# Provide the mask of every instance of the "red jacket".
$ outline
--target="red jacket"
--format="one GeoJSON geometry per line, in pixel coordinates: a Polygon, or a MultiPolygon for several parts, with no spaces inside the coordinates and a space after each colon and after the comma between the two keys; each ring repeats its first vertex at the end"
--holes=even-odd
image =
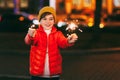
{"type": "Polygon", "coordinates": [[[48,37],[47,39],[47,34],[46,34],[41,26],[40,26],[38,30],[37,28],[36,34],[34,38],[32,38],[27,34],[25,38],[25,43],[27,44],[31,44],[30,57],[30,74],[36,76],[42,76],[44,71],[45,58],[47,46],[48,45],[49,62],[50,75],[54,75],[61,74],[62,70],[62,58],[60,54],[59,48],[65,48],[72,45],[73,44],[68,44],[67,38],[65,38],[61,31],[59,31],[54,27],[53,27],[51,32],[48,37]]]}

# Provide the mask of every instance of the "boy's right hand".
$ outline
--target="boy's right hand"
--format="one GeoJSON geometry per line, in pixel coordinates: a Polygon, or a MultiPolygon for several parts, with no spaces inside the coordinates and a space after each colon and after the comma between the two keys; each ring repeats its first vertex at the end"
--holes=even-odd
{"type": "Polygon", "coordinates": [[[32,37],[34,37],[36,32],[36,29],[29,28],[28,30],[28,34],[32,37]]]}

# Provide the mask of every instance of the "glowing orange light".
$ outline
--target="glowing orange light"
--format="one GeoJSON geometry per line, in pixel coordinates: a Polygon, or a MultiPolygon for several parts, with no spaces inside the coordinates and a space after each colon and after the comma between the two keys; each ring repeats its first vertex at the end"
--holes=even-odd
{"type": "Polygon", "coordinates": [[[71,2],[66,2],[66,7],[65,7],[67,15],[68,14],[70,14],[72,9],[71,2]]]}
{"type": "Polygon", "coordinates": [[[89,18],[89,22],[93,22],[94,19],[93,18],[89,18]]]}
{"type": "Polygon", "coordinates": [[[93,23],[91,22],[87,24],[89,25],[87,26],[92,27],[93,25],[93,23]]]}
{"type": "Polygon", "coordinates": [[[24,21],[24,17],[20,16],[22,17],[19,17],[20,22],[21,21],[24,21]]]}
{"type": "Polygon", "coordinates": [[[32,15],[30,15],[28,16],[29,20],[35,19],[34,18],[34,16],[32,15]]]}

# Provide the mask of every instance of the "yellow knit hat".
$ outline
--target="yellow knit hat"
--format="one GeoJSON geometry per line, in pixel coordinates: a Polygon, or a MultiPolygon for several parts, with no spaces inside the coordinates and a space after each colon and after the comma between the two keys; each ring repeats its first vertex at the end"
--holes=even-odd
{"type": "Polygon", "coordinates": [[[42,14],[46,12],[48,12],[52,13],[55,19],[56,22],[56,12],[54,8],[49,6],[46,6],[41,9],[40,10],[38,16],[38,21],[40,19],[42,14]]]}

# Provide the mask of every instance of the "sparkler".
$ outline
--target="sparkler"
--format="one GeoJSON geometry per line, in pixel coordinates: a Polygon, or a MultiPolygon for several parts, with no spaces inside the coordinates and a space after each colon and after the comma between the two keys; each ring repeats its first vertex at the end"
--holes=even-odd
{"type": "Polygon", "coordinates": [[[76,33],[78,29],[79,32],[83,32],[79,27],[77,23],[73,22],[71,22],[67,24],[69,25],[66,27],[66,31],[68,32],[67,36],[68,36],[73,33],[76,33]]]}
{"type": "Polygon", "coordinates": [[[35,29],[37,29],[40,23],[37,19],[34,19],[32,24],[31,24],[30,28],[35,29]]]}

